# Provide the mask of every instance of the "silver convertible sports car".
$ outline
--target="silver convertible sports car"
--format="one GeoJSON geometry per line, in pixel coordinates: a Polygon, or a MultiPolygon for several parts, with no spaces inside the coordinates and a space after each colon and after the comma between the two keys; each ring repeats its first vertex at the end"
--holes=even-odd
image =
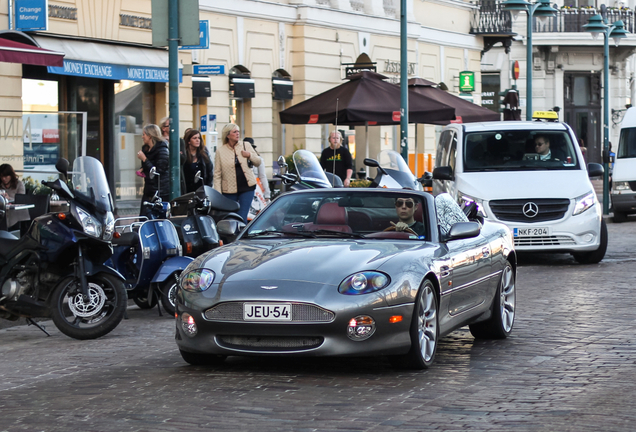
{"type": "Polygon", "coordinates": [[[440,338],[465,324],[476,338],[506,338],[512,330],[515,313],[516,257],[511,233],[505,225],[484,221],[471,221],[447,193],[434,197],[427,193],[408,190],[339,188],[298,191],[281,195],[263,210],[232,243],[199,256],[182,273],[177,298],[176,341],[184,361],[196,365],[215,364],[232,355],[340,356],[384,355],[397,365],[418,369],[432,365],[440,338]]]}

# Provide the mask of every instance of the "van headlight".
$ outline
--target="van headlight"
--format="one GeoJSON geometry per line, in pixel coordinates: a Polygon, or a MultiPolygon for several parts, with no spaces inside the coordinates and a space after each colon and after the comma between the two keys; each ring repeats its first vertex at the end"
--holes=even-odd
{"type": "Polygon", "coordinates": [[[87,234],[98,238],[101,237],[102,229],[102,225],[97,221],[86,211],[79,207],[74,207],[79,221],[82,227],[83,231],[87,234]]]}
{"type": "Polygon", "coordinates": [[[620,194],[623,192],[631,192],[631,188],[628,182],[626,181],[614,181],[613,184],[612,189],[612,193],[620,194]]]}
{"type": "Polygon", "coordinates": [[[486,218],[487,216],[485,210],[484,212],[484,207],[483,200],[478,198],[473,197],[462,192],[458,190],[458,205],[463,209],[467,206],[473,202],[476,202],[478,210],[477,215],[486,218]]]}
{"type": "Polygon", "coordinates": [[[582,213],[596,204],[596,195],[594,191],[592,191],[582,196],[575,199],[575,204],[574,208],[573,215],[577,215],[582,213]]]}

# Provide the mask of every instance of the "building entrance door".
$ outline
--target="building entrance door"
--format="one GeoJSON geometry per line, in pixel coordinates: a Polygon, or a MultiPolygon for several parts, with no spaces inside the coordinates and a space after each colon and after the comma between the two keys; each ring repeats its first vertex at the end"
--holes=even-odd
{"type": "Polygon", "coordinates": [[[574,131],[579,143],[584,149],[587,162],[601,162],[602,145],[601,130],[601,96],[600,73],[586,72],[573,72],[564,74],[564,120],[574,131]]]}

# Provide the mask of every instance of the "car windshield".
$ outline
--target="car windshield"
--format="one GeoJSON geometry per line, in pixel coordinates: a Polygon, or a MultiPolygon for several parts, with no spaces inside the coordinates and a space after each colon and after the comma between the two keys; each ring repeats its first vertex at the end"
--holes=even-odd
{"type": "Polygon", "coordinates": [[[421,195],[401,191],[389,192],[375,192],[367,190],[323,189],[316,191],[288,194],[279,197],[266,207],[250,225],[242,238],[278,238],[282,237],[299,238],[363,238],[408,239],[418,240],[430,238],[430,228],[423,214],[427,214],[426,201],[421,195]],[[396,227],[401,220],[410,230],[402,231],[403,226],[396,227]]]}
{"type": "Polygon", "coordinates": [[[473,132],[466,134],[464,144],[464,172],[493,171],[558,170],[579,169],[577,154],[574,148],[574,144],[566,131],[542,130],[534,129],[529,130],[473,132]]]}

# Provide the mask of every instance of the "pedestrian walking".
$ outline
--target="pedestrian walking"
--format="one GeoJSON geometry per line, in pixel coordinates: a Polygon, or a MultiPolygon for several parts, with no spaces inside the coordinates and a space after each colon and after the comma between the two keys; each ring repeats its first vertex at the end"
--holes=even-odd
{"type": "Polygon", "coordinates": [[[212,186],[213,182],[213,164],[209,156],[201,137],[201,133],[195,129],[188,129],[184,135],[185,151],[182,162],[182,180],[181,189],[183,194],[195,191],[202,185],[212,186]],[[201,173],[201,179],[195,183],[195,174],[200,171],[201,173]]]}
{"type": "Polygon", "coordinates": [[[160,128],[154,124],[148,124],[143,129],[142,138],[145,145],[149,145],[149,149],[145,154],[141,149],[136,156],[142,161],[142,168],[144,176],[144,185],[140,215],[144,216],[148,216],[148,211],[143,208],[143,202],[148,201],[152,198],[159,188],[160,196],[163,201],[169,201],[170,191],[169,162],[169,151],[168,144],[163,138],[160,128]],[[154,167],[159,175],[159,178],[149,179],[150,170],[154,167]]]}
{"type": "Polygon", "coordinates": [[[329,147],[324,149],[321,154],[320,163],[323,169],[327,172],[332,173],[342,179],[345,187],[349,187],[351,178],[353,171],[353,163],[351,154],[347,148],[342,146],[342,136],[338,130],[330,132],[329,137],[329,147]]]}
{"type": "Polygon", "coordinates": [[[239,203],[240,207],[239,214],[246,222],[256,186],[256,178],[248,161],[254,166],[259,166],[262,161],[250,143],[246,142],[239,146],[240,134],[239,126],[230,122],[222,129],[221,138],[222,145],[217,150],[215,157],[213,187],[225,196],[239,203]]]}

